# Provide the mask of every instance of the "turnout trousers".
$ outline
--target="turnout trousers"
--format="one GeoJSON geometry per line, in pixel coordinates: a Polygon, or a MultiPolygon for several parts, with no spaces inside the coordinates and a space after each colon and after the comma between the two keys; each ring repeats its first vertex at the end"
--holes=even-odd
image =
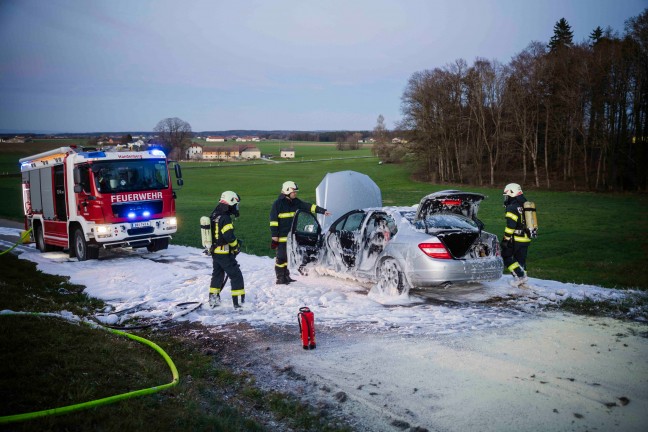
{"type": "Polygon", "coordinates": [[[217,295],[220,293],[224,287],[225,274],[230,277],[232,296],[244,296],[244,279],[238,263],[235,257],[230,254],[212,254],[213,268],[211,283],[211,289],[215,289],[217,295]]]}
{"type": "Polygon", "coordinates": [[[526,267],[526,261],[529,244],[529,242],[513,242],[512,247],[507,247],[502,249],[501,254],[505,267],[513,274],[519,277],[524,276],[526,267]]]}

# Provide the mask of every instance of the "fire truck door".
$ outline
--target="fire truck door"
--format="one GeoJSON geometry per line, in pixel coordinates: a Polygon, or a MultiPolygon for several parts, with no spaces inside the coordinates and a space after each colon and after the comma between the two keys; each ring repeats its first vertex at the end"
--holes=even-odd
{"type": "Polygon", "coordinates": [[[65,193],[64,176],[64,165],[59,165],[54,167],[54,179],[55,204],[56,218],[61,221],[67,221],[67,213],[65,193]]]}

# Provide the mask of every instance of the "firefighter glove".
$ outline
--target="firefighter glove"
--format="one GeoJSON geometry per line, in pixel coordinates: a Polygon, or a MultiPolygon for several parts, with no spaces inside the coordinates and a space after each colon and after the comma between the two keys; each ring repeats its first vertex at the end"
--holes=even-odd
{"type": "Polygon", "coordinates": [[[236,246],[232,247],[230,247],[230,253],[235,256],[239,254],[240,252],[240,245],[237,244],[236,246]]]}
{"type": "Polygon", "coordinates": [[[279,242],[275,240],[272,240],[271,243],[270,248],[273,249],[273,250],[278,248],[279,244],[279,242]]]}
{"type": "Polygon", "coordinates": [[[501,242],[501,247],[502,249],[506,249],[512,247],[512,238],[507,236],[504,236],[501,242]]]}

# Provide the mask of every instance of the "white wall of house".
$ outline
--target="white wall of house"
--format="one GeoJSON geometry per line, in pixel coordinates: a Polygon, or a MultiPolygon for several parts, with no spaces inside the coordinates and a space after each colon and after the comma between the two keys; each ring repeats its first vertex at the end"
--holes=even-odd
{"type": "Polygon", "coordinates": [[[281,158],[295,158],[295,151],[293,150],[281,150],[280,155],[281,158]]]}
{"type": "Polygon", "coordinates": [[[256,149],[247,149],[243,150],[240,154],[241,159],[258,159],[262,156],[260,150],[255,148],[256,149]]]}

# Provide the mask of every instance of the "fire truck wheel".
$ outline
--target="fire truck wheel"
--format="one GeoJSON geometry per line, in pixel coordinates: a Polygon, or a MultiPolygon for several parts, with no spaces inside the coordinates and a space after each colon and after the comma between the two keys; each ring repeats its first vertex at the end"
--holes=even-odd
{"type": "Polygon", "coordinates": [[[53,247],[45,243],[44,238],[43,230],[41,226],[36,224],[35,229],[35,236],[37,249],[42,252],[49,252],[53,250],[54,250],[53,247]]]}
{"type": "Polygon", "coordinates": [[[98,248],[90,247],[85,239],[85,237],[81,228],[77,228],[74,232],[73,239],[73,245],[76,257],[79,261],[83,261],[93,259],[97,259],[99,252],[98,248]]]}
{"type": "Polygon", "coordinates": [[[167,249],[169,244],[169,240],[168,238],[165,238],[161,239],[153,239],[149,245],[147,245],[147,250],[150,252],[155,252],[160,250],[167,249]]]}

